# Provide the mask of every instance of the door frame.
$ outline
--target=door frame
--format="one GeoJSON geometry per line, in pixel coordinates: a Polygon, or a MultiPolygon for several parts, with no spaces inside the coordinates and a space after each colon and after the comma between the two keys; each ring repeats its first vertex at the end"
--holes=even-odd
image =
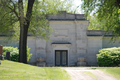
{"type": "MultiPolygon", "coordinates": [[[[56,65],[56,51],[60,51],[60,64],[61,64],[62,59],[61,61],[62,55],[61,57],[62,54],[61,53],[62,51],[66,51],[66,63],[68,67],[68,50],[55,50],[55,67],[56,65]]],[[[63,66],[63,65],[59,65],[62,66],[63,66]]]]}
{"type": "Polygon", "coordinates": [[[53,61],[53,66],[55,66],[55,50],[67,50],[68,54],[68,58],[67,62],[68,60],[68,65],[66,66],[69,66],[69,58],[70,54],[69,56],[70,52],[70,48],[71,44],[52,44],[52,50],[53,48],[52,54],[53,52],[52,56],[53,58],[52,63],[53,61]]]}

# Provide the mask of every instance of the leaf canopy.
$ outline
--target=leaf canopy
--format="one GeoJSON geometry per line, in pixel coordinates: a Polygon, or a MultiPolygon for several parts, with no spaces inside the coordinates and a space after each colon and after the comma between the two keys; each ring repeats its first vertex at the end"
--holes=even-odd
{"type": "MultiPolygon", "coordinates": [[[[35,0],[35,2],[33,6],[32,15],[30,22],[29,31],[29,33],[35,36],[38,36],[38,34],[40,38],[48,39],[50,34],[52,30],[49,25],[49,21],[47,20],[47,16],[50,15],[54,15],[58,13],[59,11],[64,10],[68,11],[72,12],[71,11],[70,7],[72,6],[72,0],[66,1],[68,0],[35,0]]],[[[18,1],[16,0],[0,0],[0,31],[1,33],[5,33],[9,35],[14,35],[16,38],[16,36],[20,35],[20,25],[19,20],[18,5],[18,1]],[[10,33],[10,31],[15,31],[12,33],[10,33]]],[[[27,4],[28,0],[24,0],[23,2],[24,18],[26,18],[27,8],[28,2],[27,4]]]]}
{"type": "Polygon", "coordinates": [[[115,36],[120,36],[120,0],[81,0],[83,1],[82,8],[82,10],[83,8],[86,16],[90,16],[91,15],[96,16],[97,20],[97,22],[101,24],[101,23],[104,24],[105,28],[106,26],[106,31],[108,32],[112,31],[115,36]]]}

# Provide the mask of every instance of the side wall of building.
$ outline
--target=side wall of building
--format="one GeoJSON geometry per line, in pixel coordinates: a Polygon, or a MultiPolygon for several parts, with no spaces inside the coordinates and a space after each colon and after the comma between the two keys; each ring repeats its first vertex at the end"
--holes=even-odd
{"type": "Polygon", "coordinates": [[[95,36],[88,36],[87,39],[88,40],[87,44],[88,42],[87,47],[87,59],[86,57],[88,65],[89,66],[97,66],[97,55],[100,49],[106,48],[119,47],[120,47],[120,40],[118,39],[114,42],[115,41],[111,41],[111,37],[95,36]]]}
{"type": "MultiPolygon", "coordinates": [[[[46,60],[47,66],[55,66],[55,50],[68,50],[68,57],[69,65],[67,66],[74,66],[76,63],[78,58],[82,56],[84,55],[82,54],[85,54],[87,65],[88,66],[97,66],[97,59],[96,54],[98,54],[98,51],[103,48],[120,47],[119,39],[118,39],[114,42],[110,42],[111,38],[112,37],[104,37],[103,39],[103,36],[87,36],[86,43],[84,47],[84,39],[80,42],[81,41],[77,42],[76,39],[80,40],[78,39],[82,38],[80,36],[76,38],[75,35],[76,37],[76,32],[74,24],[76,23],[72,22],[70,25],[66,25],[66,23],[54,23],[54,21],[51,25],[54,27],[52,28],[59,31],[59,29],[61,33],[57,33],[53,32],[51,36],[49,41],[46,42],[45,40],[39,39],[38,38],[29,36],[27,41],[29,42],[27,44],[30,49],[31,47],[30,53],[32,53],[32,56],[29,62],[27,63],[35,63],[37,59],[37,58],[42,57],[44,57],[46,60]],[[61,43],[66,42],[70,42],[70,44],[51,44],[54,42],[59,42],[61,43]],[[84,48],[77,48],[77,46],[86,48],[86,50],[84,51],[80,49],[82,49],[84,48]],[[57,27],[56,26],[60,24],[62,24],[61,28],[57,27]],[[79,53],[77,52],[80,50],[81,50],[79,53]],[[64,27],[65,26],[67,27],[64,27]]],[[[19,47],[19,45],[17,41],[10,41],[6,43],[4,42],[8,41],[8,38],[4,37],[0,37],[0,44],[4,46],[8,46],[19,47]]],[[[82,32],[79,33],[82,34],[82,32]]]]}
{"type": "Polygon", "coordinates": [[[19,45],[18,41],[10,40],[8,37],[4,36],[2,37],[0,37],[0,45],[6,46],[19,47],[19,45]]]}
{"type": "Polygon", "coordinates": [[[28,37],[27,41],[27,45],[29,49],[30,47],[30,53],[32,53],[32,56],[28,63],[32,63],[35,64],[36,60],[36,38],[34,37],[28,37]]]}
{"type": "Polygon", "coordinates": [[[103,37],[102,46],[103,44],[102,48],[107,48],[116,47],[120,47],[120,42],[119,38],[114,41],[111,41],[111,37],[103,37]]]}
{"type": "Polygon", "coordinates": [[[86,57],[88,66],[97,66],[97,56],[95,55],[97,55],[99,50],[102,49],[102,37],[100,36],[96,37],[98,36],[88,36],[87,38],[88,42],[87,47],[87,59],[86,57]]]}

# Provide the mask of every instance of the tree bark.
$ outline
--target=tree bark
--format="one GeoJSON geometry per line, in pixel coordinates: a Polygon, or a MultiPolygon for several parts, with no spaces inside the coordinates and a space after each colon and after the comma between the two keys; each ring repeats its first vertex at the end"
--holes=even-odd
{"type": "Polygon", "coordinates": [[[35,0],[28,0],[28,4],[27,9],[26,17],[25,19],[24,15],[23,11],[24,13],[23,8],[23,0],[19,0],[18,3],[19,10],[20,20],[19,18],[20,26],[20,33],[19,46],[19,62],[26,63],[27,63],[27,49],[26,51],[27,45],[27,39],[28,29],[30,24],[30,20],[32,15],[32,8],[35,0]]]}
{"type": "Polygon", "coordinates": [[[120,10],[120,0],[116,0],[116,3],[120,10]]]}

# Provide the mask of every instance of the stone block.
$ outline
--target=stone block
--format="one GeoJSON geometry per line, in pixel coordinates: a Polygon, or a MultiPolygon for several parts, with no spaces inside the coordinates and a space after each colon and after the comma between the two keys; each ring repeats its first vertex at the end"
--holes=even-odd
{"type": "Polygon", "coordinates": [[[82,48],[84,49],[77,49],[77,53],[85,54],[86,53],[86,49],[82,48]]]}
{"type": "Polygon", "coordinates": [[[41,49],[45,49],[46,47],[46,41],[42,39],[36,39],[36,48],[41,49]]]}
{"type": "Polygon", "coordinates": [[[36,59],[38,60],[36,61],[45,62],[45,58],[41,57],[40,57],[36,59]]]}
{"type": "Polygon", "coordinates": [[[37,62],[37,64],[36,65],[40,67],[45,67],[46,66],[46,62],[37,62]]]}
{"type": "Polygon", "coordinates": [[[77,66],[86,66],[86,62],[77,62],[77,66]]]}
{"type": "Polygon", "coordinates": [[[85,58],[83,57],[81,57],[77,59],[79,60],[77,61],[81,62],[85,62],[85,58]]]}
{"type": "Polygon", "coordinates": [[[66,19],[75,19],[75,15],[69,14],[67,14],[66,17],[66,19]]]}

